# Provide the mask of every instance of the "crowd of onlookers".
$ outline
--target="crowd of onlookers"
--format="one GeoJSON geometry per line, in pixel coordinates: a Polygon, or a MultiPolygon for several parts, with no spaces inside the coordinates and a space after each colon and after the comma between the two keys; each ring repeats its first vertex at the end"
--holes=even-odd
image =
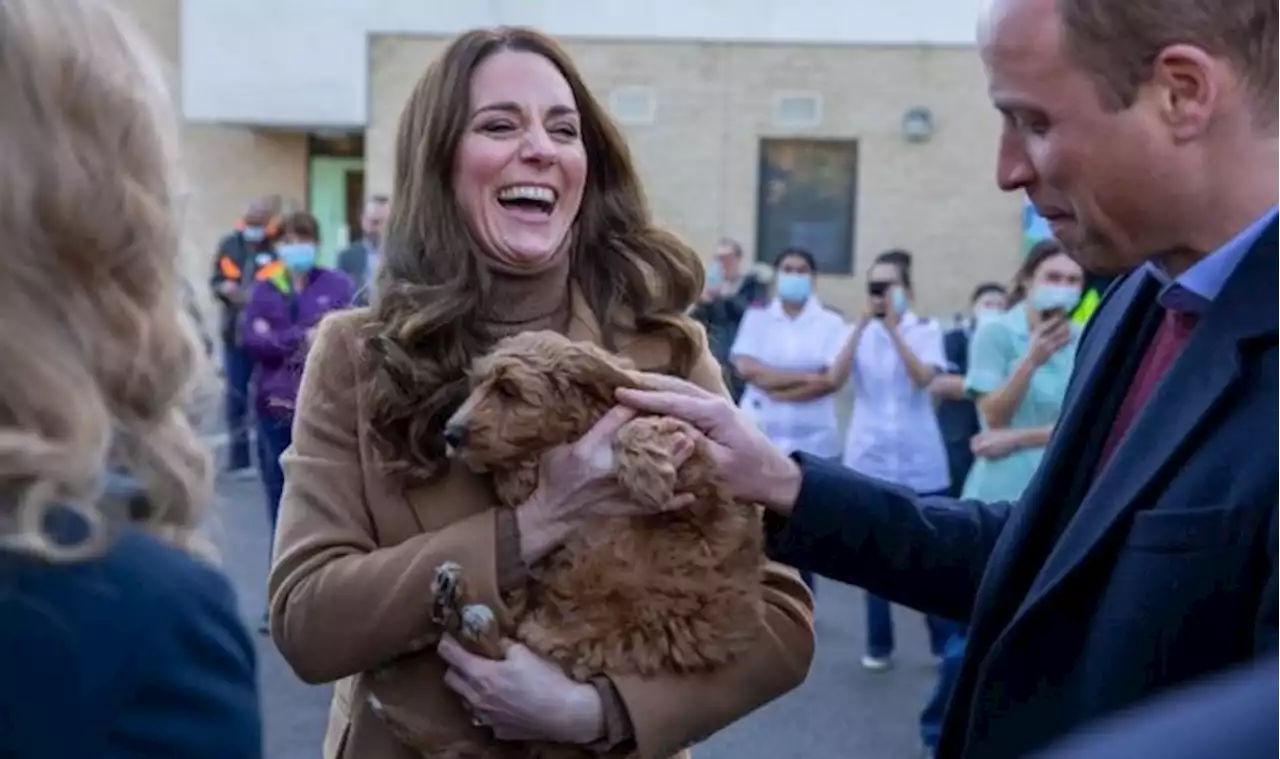
{"type": "MultiPolygon", "coordinates": [[[[858,472],[900,485],[922,496],[944,494],[986,501],[1016,501],[1036,470],[1062,406],[1081,324],[1089,314],[1080,308],[1087,284],[1081,268],[1051,239],[1036,244],[1021,262],[1009,286],[989,281],[974,288],[969,313],[949,328],[914,311],[913,256],[902,249],[879,254],[867,271],[863,311],[850,321],[816,296],[817,264],[809,251],[793,247],[781,251],[768,269],[746,269],[740,244],[727,239],[720,244],[709,270],[706,291],[694,313],[706,326],[714,353],[726,368],[735,401],[779,449],[833,459],[858,472]],[[852,406],[842,441],[837,393],[849,387],[852,406]]],[[[942,664],[938,689],[922,714],[922,739],[930,750],[936,744],[943,708],[964,650],[964,629],[950,619],[926,616],[930,649],[942,664]]],[[[890,603],[867,592],[865,668],[875,671],[889,670],[895,646],[890,603]]],[[[802,577],[813,587],[813,575],[802,570],[802,577]]]]}
{"type": "MultiPolygon", "coordinates": [[[[372,196],[364,206],[358,237],[338,253],[336,266],[324,266],[319,259],[321,232],[319,221],[307,211],[282,212],[280,198],[273,196],[253,200],[233,229],[218,242],[209,287],[220,308],[218,343],[225,386],[224,410],[228,441],[225,468],[230,472],[258,471],[265,490],[269,525],[273,530],[285,482],[279,458],[290,445],[294,407],[307,352],[321,320],[329,313],[368,302],[380,258],[381,235],[389,210],[388,197],[372,196]]],[[[206,338],[206,346],[212,351],[215,341],[206,338]]],[[[260,628],[266,632],[265,612],[260,628]]]]}

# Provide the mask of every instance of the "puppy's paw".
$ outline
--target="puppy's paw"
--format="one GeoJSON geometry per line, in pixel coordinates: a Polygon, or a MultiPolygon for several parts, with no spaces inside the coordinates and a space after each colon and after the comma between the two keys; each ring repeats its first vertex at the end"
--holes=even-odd
{"type": "Polygon", "coordinates": [[[462,589],[462,568],[460,564],[448,560],[436,569],[432,585],[432,620],[436,625],[448,626],[451,621],[457,619],[462,589]]]}
{"type": "Polygon", "coordinates": [[[473,604],[461,608],[459,638],[463,645],[474,653],[492,659],[505,659],[505,653],[501,633],[495,614],[486,604],[473,604]]]}
{"type": "Polygon", "coordinates": [[[679,469],[690,457],[696,449],[696,435],[683,423],[673,419],[657,417],[642,417],[625,424],[618,432],[614,448],[617,478],[620,485],[640,504],[655,512],[666,510],[673,505],[679,469]]]}

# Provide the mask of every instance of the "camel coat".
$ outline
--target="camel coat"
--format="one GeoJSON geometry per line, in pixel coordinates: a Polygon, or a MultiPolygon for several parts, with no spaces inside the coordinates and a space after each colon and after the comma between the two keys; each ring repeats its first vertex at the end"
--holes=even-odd
{"type": "MultiPolygon", "coordinates": [[[[443,685],[445,665],[423,641],[430,638],[430,591],[434,569],[448,559],[462,564],[471,594],[509,620],[497,582],[495,500],[486,480],[457,466],[442,481],[406,492],[391,488],[379,472],[366,409],[358,391],[362,378],[358,329],[367,312],[358,310],[332,315],[323,324],[311,350],[300,393],[292,446],[282,459],[287,481],[280,512],[269,587],[272,638],[299,677],[310,683],[337,682],[323,752],[327,759],[416,759],[415,754],[395,740],[368,703],[371,690],[387,709],[412,717],[423,730],[443,726],[452,734],[474,730],[456,695],[443,685]]],[[[732,666],[705,676],[610,677],[632,725],[639,758],[649,759],[688,755],[683,750],[797,686],[806,677],[814,651],[811,596],[792,570],[771,564],[763,575],[765,597],[764,630],[755,647],[732,666]]],[[[656,339],[634,338],[618,350],[645,370],[663,366],[667,348],[656,339]]],[[[599,326],[580,296],[574,293],[570,337],[599,341],[599,326]]],[[[718,363],[705,352],[688,379],[714,391],[725,392],[718,363]]]]}

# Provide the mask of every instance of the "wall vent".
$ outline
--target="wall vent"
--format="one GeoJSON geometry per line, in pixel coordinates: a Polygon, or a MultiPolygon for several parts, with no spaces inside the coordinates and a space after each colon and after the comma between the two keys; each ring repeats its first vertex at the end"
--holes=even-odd
{"type": "Polygon", "coordinates": [[[614,118],[620,123],[626,125],[645,125],[654,123],[656,116],[656,94],[651,87],[633,86],[617,88],[610,92],[608,100],[610,110],[614,118]]]}
{"type": "Polygon", "coordinates": [[[820,126],[822,119],[822,95],[814,92],[781,92],[775,94],[774,111],[774,121],[777,126],[796,128],[810,128],[820,126]]]}

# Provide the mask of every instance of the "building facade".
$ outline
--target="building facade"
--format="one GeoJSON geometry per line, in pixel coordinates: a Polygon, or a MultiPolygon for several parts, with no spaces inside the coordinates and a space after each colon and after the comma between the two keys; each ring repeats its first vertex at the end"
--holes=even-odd
{"type": "Polygon", "coordinates": [[[328,256],[355,234],[362,197],[391,191],[393,137],[401,109],[416,79],[454,34],[475,26],[515,24],[536,26],[563,41],[595,94],[621,122],[658,219],[708,255],[720,236],[738,239],[753,258],[769,262],[788,243],[813,249],[824,272],[819,288],[825,299],[848,313],[860,307],[863,273],[876,253],[894,246],[912,250],[921,311],[941,316],[961,309],[977,281],[1009,279],[1018,260],[1022,233],[1020,201],[994,187],[994,157],[1000,121],[986,99],[982,69],[972,43],[979,0],[902,0],[891,5],[862,0],[502,0],[466,3],[394,0],[118,0],[137,17],[171,65],[171,81],[182,112],[188,191],[185,210],[192,276],[203,277],[217,236],[231,225],[251,197],[274,192],[310,208],[322,221],[328,256]]]}

